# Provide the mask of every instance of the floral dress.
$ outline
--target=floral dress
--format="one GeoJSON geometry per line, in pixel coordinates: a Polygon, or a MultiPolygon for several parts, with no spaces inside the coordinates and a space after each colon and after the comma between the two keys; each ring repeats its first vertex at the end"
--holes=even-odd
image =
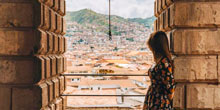
{"type": "Polygon", "coordinates": [[[163,57],[156,66],[155,66],[150,69],[149,69],[148,73],[151,80],[151,86],[150,86],[146,95],[144,105],[143,110],[174,110],[172,106],[172,102],[174,94],[175,88],[175,83],[174,78],[172,72],[172,66],[168,58],[164,57],[163,57]]]}

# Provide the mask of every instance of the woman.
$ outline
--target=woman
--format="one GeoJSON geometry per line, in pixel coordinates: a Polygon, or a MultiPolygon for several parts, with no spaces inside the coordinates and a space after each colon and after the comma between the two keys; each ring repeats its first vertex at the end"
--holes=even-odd
{"type": "Polygon", "coordinates": [[[151,36],[148,42],[148,45],[153,54],[156,65],[151,67],[148,72],[149,76],[151,80],[151,85],[148,90],[145,100],[143,110],[173,110],[172,104],[174,93],[175,87],[175,83],[174,78],[172,73],[172,69],[171,54],[169,50],[168,41],[167,37],[165,33],[161,31],[159,31],[152,35],[151,36]]]}

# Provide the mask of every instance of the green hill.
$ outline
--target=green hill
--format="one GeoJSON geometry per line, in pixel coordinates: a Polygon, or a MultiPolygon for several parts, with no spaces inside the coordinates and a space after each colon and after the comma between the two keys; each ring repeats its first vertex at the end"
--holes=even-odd
{"type": "Polygon", "coordinates": [[[79,11],[73,12],[67,12],[66,19],[66,20],[70,21],[74,21],[80,24],[88,23],[92,24],[93,23],[103,24],[101,25],[106,24],[107,24],[106,17],[105,15],[102,15],[95,12],[91,10],[87,9],[84,9],[79,11]]]}
{"type": "MultiPolygon", "coordinates": [[[[108,15],[100,14],[93,11],[89,9],[83,9],[78,11],[72,12],[67,12],[66,16],[65,17],[68,23],[68,21],[74,22],[72,21],[74,21],[82,25],[89,24],[97,26],[96,31],[98,31],[108,33],[108,21],[109,23],[108,18],[109,20],[108,15]]],[[[153,26],[153,23],[155,19],[154,17],[146,18],[147,19],[138,18],[126,19],[122,17],[114,15],[111,16],[112,25],[112,31],[113,35],[119,35],[122,33],[117,31],[118,27],[115,25],[114,25],[115,23],[124,24],[126,23],[127,24],[134,22],[141,24],[139,25],[144,25],[145,27],[150,28],[153,26]]]]}
{"type": "Polygon", "coordinates": [[[146,18],[145,19],[139,18],[128,18],[128,21],[135,22],[140,23],[138,24],[143,24],[144,26],[149,28],[153,27],[153,24],[156,18],[153,16],[152,17],[146,18]]]}

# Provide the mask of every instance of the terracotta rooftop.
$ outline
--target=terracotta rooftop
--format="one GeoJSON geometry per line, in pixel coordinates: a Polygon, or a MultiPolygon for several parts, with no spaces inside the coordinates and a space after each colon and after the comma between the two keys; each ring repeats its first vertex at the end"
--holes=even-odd
{"type": "MultiPolygon", "coordinates": [[[[115,99],[118,97],[95,97],[89,96],[91,97],[85,96],[81,96],[79,97],[68,97],[67,100],[67,105],[70,106],[77,105],[75,106],[90,105],[115,105],[117,104],[117,100],[115,99]]],[[[71,87],[67,86],[67,90],[66,92],[70,94],[88,94],[86,95],[90,94],[103,95],[109,94],[116,95],[116,91],[115,89],[109,90],[79,90],[73,87],[71,87]]]]}

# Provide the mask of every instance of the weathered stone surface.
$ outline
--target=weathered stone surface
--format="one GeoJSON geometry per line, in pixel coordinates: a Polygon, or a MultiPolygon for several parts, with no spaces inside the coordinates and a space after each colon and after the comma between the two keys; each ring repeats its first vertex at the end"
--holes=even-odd
{"type": "Polygon", "coordinates": [[[64,52],[68,51],[67,50],[67,39],[68,38],[64,37],[64,52]]]}
{"type": "Polygon", "coordinates": [[[11,88],[0,87],[0,106],[1,110],[10,110],[11,108],[10,109],[11,105],[11,88]]]}
{"type": "Polygon", "coordinates": [[[66,26],[66,22],[64,18],[62,18],[62,30],[61,35],[65,35],[66,33],[66,29],[67,31],[66,26]]]}
{"type": "Polygon", "coordinates": [[[170,8],[169,8],[164,12],[165,14],[165,16],[164,27],[166,31],[170,31],[171,30],[170,23],[171,16],[170,12],[170,8]]]}
{"type": "Polygon", "coordinates": [[[37,82],[46,78],[46,77],[45,73],[46,75],[45,67],[45,62],[44,58],[40,57],[42,56],[38,56],[35,58],[35,62],[34,60],[35,64],[34,69],[36,73],[35,81],[37,82]]]}
{"type": "Polygon", "coordinates": [[[51,63],[50,58],[46,56],[42,56],[43,59],[44,57],[45,62],[44,66],[45,64],[45,73],[46,71],[45,76],[46,78],[50,78],[51,76],[51,65],[52,67],[51,63]]]}
{"type": "Polygon", "coordinates": [[[0,19],[0,27],[33,27],[33,5],[30,3],[0,3],[0,10],[1,14],[0,19]]]}
{"type": "Polygon", "coordinates": [[[61,106],[63,106],[63,110],[66,110],[67,109],[66,104],[67,106],[67,97],[65,96],[63,96],[61,97],[63,102],[62,101],[63,105],[61,106]]]}
{"type": "Polygon", "coordinates": [[[65,25],[65,21],[63,17],[65,14],[65,0],[0,0],[0,9],[1,13],[0,20],[0,47],[3,47],[0,51],[0,71],[1,75],[0,82],[3,86],[8,85],[12,85],[12,88],[4,88],[0,87],[0,109],[3,110],[56,110],[63,110],[64,105],[63,100],[60,96],[65,88],[65,82],[63,76],[58,76],[57,65],[59,68],[59,73],[62,73],[64,70],[64,61],[62,55],[66,46],[65,40],[62,36],[65,34],[66,30],[65,25]],[[60,64],[57,63],[57,59],[53,56],[60,56],[58,59],[60,64]],[[59,45],[58,38],[60,38],[60,49],[59,45]]]}
{"type": "Polygon", "coordinates": [[[34,35],[33,37],[34,32],[32,31],[0,31],[0,47],[1,47],[0,51],[0,55],[29,55],[33,54],[34,46],[34,35]]]}
{"type": "Polygon", "coordinates": [[[54,95],[54,89],[53,91],[54,87],[53,89],[54,86],[52,81],[50,80],[46,81],[46,82],[48,86],[48,102],[53,102],[51,101],[55,98],[54,95]]]}
{"type": "Polygon", "coordinates": [[[160,15],[158,15],[157,24],[157,31],[161,30],[160,29],[160,24],[161,22],[160,15]]]}
{"type": "Polygon", "coordinates": [[[173,107],[179,110],[184,110],[185,104],[184,99],[185,101],[185,85],[179,84],[177,84],[175,91],[174,97],[173,100],[173,107]]]}
{"type": "Polygon", "coordinates": [[[173,33],[174,53],[177,54],[219,54],[220,52],[220,39],[219,34],[220,36],[220,32],[219,28],[218,30],[198,29],[188,29],[186,30],[175,30],[171,33],[173,33]]]}
{"type": "Polygon", "coordinates": [[[44,0],[45,4],[49,6],[50,7],[52,7],[54,4],[54,0],[44,0]]]}
{"type": "Polygon", "coordinates": [[[163,31],[164,27],[163,26],[164,21],[163,16],[163,14],[160,14],[159,17],[160,20],[159,25],[159,30],[162,31],[163,31]]]}
{"type": "Polygon", "coordinates": [[[219,70],[220,61],[217,56],[220,54],[220,46],[219,48],[220,40],[220,32],[218,28],[220,27],[220,8],[220,2],[216,0],[156,0],[155,3],[155,13],[157,20],[155,23],[155,31],[160,31],[158,30],[166,31],[167,35],[168,35],[170,48],[172,53],[176,55],[176,57],[174,60],[174,75],[176,82],[178,82],[175,93],[173,105],[177,110],[220,110],[220,97],[219,93],[220,91],[220,87],[218,83],[220,82],[220,68],[219,70]]]}
{"type": "Polygon", "coordinates": [[[167,8],[166,1],[167,0],[162,0],[162,9],[166,9],[167,8]]]}
{"type": "Polygon", "coordinates": [[[59,75],[60,73],[61,75],[64,71],[64,56],[60,56],[61,65],[59,66],[61,66],[60,71],[59,75]]]}
{"type": "Polygon", "coordinates": [[[158,12],[161,13],[163,11],[162,6],[162,0],[158,0],[158,12]]]}
{"type": "Polygon", "coordinates": [[[41,102],[42,100],[42,106],[45,107],[47,106],[49,102],[48,99],[48,87],[46,83],[42,83],[44,84],[40,84],[38,89],[41,89],[41,95],[40,95],[42,99],[41,102]]]}
{"type": "Polygon", "coordinates": [[[154,22],[154,32],[157,32],[157,18],[154,22]]]}
{"type": "Polygon", "coordinates": [[[56,74],[56,58],[54,56],[50,56],[51,64],[51,76],[55,76],[56,74]]]}
{"type": "Polygon", "coordinates": [[[65,81],[64,76],[60,76],[59,78],[58,76],[59,84],[59,89],[61,90],[59,90],[61,94],[64,92],[65,88],[65,81]]]}
{"type": "Polygon", "coordinates": [[[167,34],[169,48],[171,53],[173,53],[173,38],[172,33],[173,32],[170,31],[166,32],[166,36],[167,34]]]}
{"type": "Polygon", "coordinates": [[[49,106],[45,107],[39,110],[52,110],[48,107],[49,106]]]}
{"type": "Polygon", "coordinates": [[[60,3],[58,13],[59,11],[59,15],[60,13],[63,17],[65,14],[65,0],[61,0],[59,1],[60,3]]]}
{"type": "Polygon", "coordinates": [[[220,55],[218,55],[218,81],[220,84],[220,55]]]}
{"type": "Polygon", "coordinates": [[[68,89],[67,88],[67,84],[66,80],[67,80],[66,76],[64,76],[64,90],[68,89]]]}
{"type": "Polygon", "coordinates": [[[63,66],[64,68],[64,72],[68,71],[67,70],[67,58],[65,56],[64,59],[63,64],[64,62],[63,66]]]}
{"type": "Polygon", "coordinates": [[[173,2],[173,0],[163,0],[166,1],[166,5],[168,6],[172,4],[173,2]]]}
{"type": "Polygon", "coordinates": [[[59,49],[58,45],[59,47],[58,40],[58,36],[55,34],[53,34],[53,43],[54,47],[53,45],[54,49],[53,47],[53,53],[59,53],[58,50],[59,50],[58,47],[59,49]]]}
{"type": "Polygon", "coordinates": [[[219,109],[218,110],[220,109],[220,86],[219,85],[215,87],[214,94],[214,101],[215,109],[219,109]]]}
{"type": "Polygon", "coordinates": [[[50,15],[51,11],[49,7],[45,5],[44,8],[44,26],[42,28],[45,30],[49,30],[50,28],[51,22],[50,15]]]}
{"type": "Polygon", "coordinates": [[[55,104],[50,104],[49,106],[51,110],[56,110],[55,104]]]}
{"type": "Polygon", "coordinates": [[[65,52],[65,37],[61,37],[61,42],[62,40],[61,45],[61,53],[64,54],[65,52]]]}
{"type": "Polygon", "coordinates": [[[48,49],[48,53],[52,53],[53,51],[54,46],[53,43],[53,35],[51,33],[47,32],[47,40],[48,44],[47,42],[48,46],[47,45],[48,49]]]}
{"type": "Polygon", "coordinates": [[[29,0],[0,0],[0,2],[15,3],[31,3],[31,1],[29,0]]]}
{"type": "Polygon", "coordinates": [[[4,83],[6,84],[10,83],[10,84],[27,83],[31,83],[35,82],[35,79],[36,75],[34,71],[34,62],[32,58],[22,59],[10,59],[0,58],[0,72],[1,74],[0,83],[4,83]]]}
{"type": "Polygon", "coordinates": [[[164,19],[163,24],[163,30],[167,30],[165,29],[168,28],[168,13],[167,15],[168,11],[164,11],[163,14],[163,21],[164,19]]]}
{"type": "Polygon", "coordinates": [[[34,8],[35,18],[34,16],[35,27],[40,27],[40,28],[44,27],[45,23],[44,18],[44,13],[45,7],[41,2],[43,2],[45,0],[39,0],[40,2],[36,1],[33,3],[35,3],[34,8]]]}
{"type": "Polygon", "coordinates": [[[35,55],[36,53],[39,54],[46,54],[48,51],[48,44],[47,39],[48,41],[47,37],[47,33],[42,30],[38,30],[37,32],[36,30],[35,36],[35,40],[36,44],[34,49],[35,51],[35,55]]]}
{"type": "Polygon", "coordinates": [[[58,34],[61,34],[63,26],[62,28],[62,17],[61,16],[57,14],[56,16],[57,22],[56,20],[57,24],[56,22],[56,28],[55,32],[58,34]]]}
{"type": "Polygon", "coordinates": [[[65,43],[65,37],[61,37],[62,44],[60,45],[62,45],[61,48],[61,52],[63,55],[66,51],[65,50],[66,46],[65,48],[66,44],[65,45],[66,41],[65,43]]]}
{"type": "Polygon", "coordinates": [[[216,94],[214,93],[217,92],[219,90],[219,86],[215,85],[201,84],[191,84],[187,85],[187,109],[216,109],[216,105],[214,105],[219,103],[220,102],[216,100],[220,97],[215,97],[216,94]],[[218,102],[215,102],[216,101],[218,102]]]}
{"type": "Polygon", "coordinates": [[[52,11],[50,14],[51,21],[51,25],[50,30],[52,32],[54,32],[56,28],[56,16],[55,12],[52,11]]]}
{"type": "Polygon", "coordinates": [[[56,56],[57,64],[57,74],[61,74],[63,71],[62,72],[63,68],[62,57],[60,56],[56,56]]]}
{"type": "Polygon", "coordinates": [[[62,42],[61,40],[62,40],[61,36],[58,36],[58,50],[60,54],[62,50],[62,45],[63,47],[62,42]]]}
{"type": "Polygon", "coordinates": [[[219,8],[220,2],[177,2],[173,4],[175,5],[170,12],[174,14],[173,19],[171,24],[178,27],[219,27],[220,25],[220,19],[218,19],[220,16],[220,6],[219,8]]]}
{"type": "Polygon", "coordinates": [[[42,85],[37,85],[33,87],[29,88],[13,88],[12,104],[13,102],[12,110],[39,110],[48,104],[48,100],[47,97],[48,99],[47,92],[47,88],[46,84],[40,84],[42,85]]]}
{"type": "Polygon", "coordinates": [[[55,9],[53,10],[58,11],[60,7],[59,6],[59,1],[61,0],[53,0],[53,4],[54,2],[52,9],[55,9]]]}
{"type": "Polygon", "coordinates": [[[174,28],[175,24],[174,26],[175,12],[174,14],[175,5],[173,4],[171,5],[170,5],[169,9],[165,11],[168,11],[168,17],[169,15],[168,23],[169,21],[168,26],[168,27],[172,28],[170,29],[174,28]]]}
{"type": "Polygon", "coordinates": [[[55,102],[56,110],[62,110],[63,107],[62,102],[62,97],[61,99],[60,97],[56,99],[55,102]]]}
{"type": "Polygon", "coordinates": [[[154,16],[158,17],[157,4],[157,0],[155,0],[154,5],[154,16]]]}
{"type": "Polygon", "coordinates": [[[53,84],[53,94],[55,98],[59,97],[60,93],[59,95],[59,80],[57,78],[53,78],[52,80],[53,84]]]}
{"type": "Polygon", "coordinates": [[[217,56],[190,56],[184,57],[186,56],[182,56],[174,59],[174,76],[176,81],[185,82],[203,81],[209,82],[209,81],[213,82],[217,82],[217,56]]]}

